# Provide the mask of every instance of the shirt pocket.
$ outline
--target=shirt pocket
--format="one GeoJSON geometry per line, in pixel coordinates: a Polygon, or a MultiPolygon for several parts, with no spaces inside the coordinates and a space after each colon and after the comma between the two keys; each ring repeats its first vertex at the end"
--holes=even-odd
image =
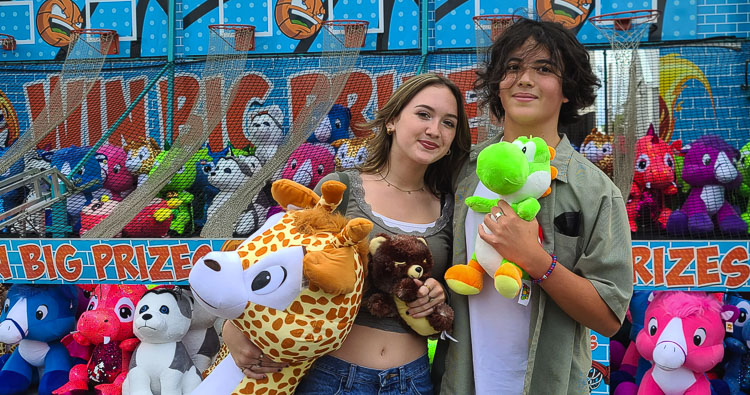
{"type": "Polygon", "coordinates": [[[557,258],[558,264],[561,264],[567,268],[572,270],[580,254],[581,236],[568,236],[558,232],[554,232],[554,249],[553,254],[555,254],[557,258]]]}

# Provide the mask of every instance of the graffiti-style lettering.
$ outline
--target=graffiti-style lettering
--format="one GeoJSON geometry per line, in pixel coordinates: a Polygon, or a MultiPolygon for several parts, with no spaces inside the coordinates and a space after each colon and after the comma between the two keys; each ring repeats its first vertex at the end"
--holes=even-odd
{"type": "Polygon", "coordinates": [[[667,251],[671,260],[678,260],[666,275],[667,287],[686,286],[690,286],[695,284],[695,280],[694,276],[683,274],[688,265],[694,260],[695,254],[695,249],[691,247],[687,248],[671,248],[667,251]]]}
{"type": "Polygon", "coordinates": [[[192,265],[189,256],[190,251],[186,244],[179,244],[170,247],[170,252],[174,273],[174,277],[176,281],[183,281],[188,279],[192,265]]]}
{"type": "Polygon", "coordinates": [[[34,244],[26,244],[18,247],[24,269],[25,279],[30,280],[35,280],[41,278],[45,272],[44,262],[40,260],[42,256],[41,246],[34,244]]]}
{"type": "Polygon", "coordinates": [[[133,264],[134,251],[132,246],[128,244],[121,244],[113,246],[113,256],[117,277],[117,279],[121,281],[127,279],[128,274],[131,278],[135,279],[139,277],[139,271],[133,264]]]}
{"type": "Polygon", "coordinates": [[[368,74],[360,71],[356,71],[351,73],[341,93],[336,101],[337,104],[350,108],[351,114],[350,128],[357,137],[366,135],[369,131],[358,126],[366,122],[364,112],[370,104],[373,91],[373,86],[372,81],[368,74]],[[355,99],[350,105],[349,98],[355,99]]]}
{"type": "MultiPolygon", "coordinates": [[[[180,126],[185,125],[190,114],[199,96],[199,84],[197,76],[186,74],[175,76],[173,87],[174,91],[172,124],[174,137],[175,139],[179,131],[180,126]]],[[[166,125],[168,89],[168,82],[164,80],[159,82],[159,97],[160,109],[161,131],[166,132],[166,125]]],[[[164,136],[161,136],[163,142],[164,136]]]]}
{"type": "Polygon", "coordinates": [[[111,246],[104,244],[97,245],[91,247],[95,267],[97,280],[105,280],[107,277],[106,273],[105,268],[112,260],[113,256],[113,250],[111,246]]]}
{"type": "Polygon", "coordinates": [[[0,245],[0,277],[5,280],[10,279],[12,275],[10,268],[10,263],[7,252],[7,247],[4,245],[0,245]]]}
{"type": "Polygon", "coordinates": [[[750,267],[747,263],[748,259],[748,253],[747,248],[740,246],[731,249],[724,257],[721,261],[720,266],[721,270],[727,277],[725,281],[725,286],[728,288],[736,288],[746,284],[746,283],[750,277],[750,267]],[[744,262],[744,264],[740,264],[739,262],[744,262]]]}
{"type": "Polygon", "coordinates": [[[664,257],[665,253],[665,249],[663,247],[653,248],[653,262],[654,284],[655,286],[659,286],[664,285],[665,281],[664,257]]]}
{"type": "Polygon", "coordinates": [[[61,244],[55,252],[55,266],[58,273],[59,273],[63,280],[68,281],[76,281],[81,277],[83,265],[81,258],[72,259],[68,260],[68,258],[72,257],[78,252],[75,247],[69,244],[61,244]]]}
{"type": "Polygon", "coordinates": [[[719,251],[717,246],[710,246],[706,247],[699,247],[696,251],[696,270],[698,285],[703,286],[721,284],[721,278],[719,272],[719,261],[710,258],[719,258],[719,251]]]}
{"type": "MultiPolygon", "coordinates": [[[[146,84],[145,76],[132,79],[127,83],[128,99],[126,104],[124,89],[125,85],[121,78],[110,80],[105,83],[106,112],[107,128],[113,126],[126,109],[144,89],[146,84]]],[[[109,138],[109,143],[115,145],[120,145],[122,140],[132,140],[137,137],[146,137],[146,100],[141,100],[133,109],[109,138]]]]}
{"type": "MultiPolygon", "coordinates": [[[[271,82],[262,75],[258,74],[249,74],[244,76],[233,86],[232,91],[243,93],[237,94],[227,112],[226,117],[226,126],[228,141],[234,147],[243,148],[248,146],[251,142],[248,140],[243,132],[243,120],[247,106],[253,102],[263,103],[267,100],[272,88],[271,82]]],[[[226,142],[223,137],[223,134],[220,123],[209,138],[209,145],[212,151],[219,151],[226,147],[226,142]]]]}
{"type": "Polygon", "coordinates": [[[163,270],[165,264],[170,257],[170,251],[169,246],[148,246],[148,255],[155,259],[149,270],[149,276],[151,280],[155,282],[160,281],[169,281],[174,280],[172,272],[167,270],[163,270]]]}
{"type": "Polygon", "coordinates": [[[135,246],[135,253],[137,264],[139,271],[141,279],[149,278],[148,265],[147,267],[145,249],[143,245],[135,246]]]}
{"type": "Polygon", "coordinates": [[[639,283],[639,277],[642,284],[649,284],[653,280],[653,276],[650,270],[646,266],[651,257],[651,252],[650,248],[643,246],[635,246],[632,248],[633,270],[633,280],[634,284],[639,283]]]}

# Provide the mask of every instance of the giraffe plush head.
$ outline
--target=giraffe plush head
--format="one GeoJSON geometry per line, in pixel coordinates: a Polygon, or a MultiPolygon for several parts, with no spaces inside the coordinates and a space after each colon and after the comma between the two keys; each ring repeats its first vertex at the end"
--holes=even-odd
{"type": "MultiPolygon", "coordinates": [[[[264,226],[234,251],[211,252],[197,262],[190,273],[190,285],[196,300],[215,315],[229,319],[266,355],[278,362],[289,363],[289,367],[262,380],[243,378],[233,393],[259,393],[261,388],[291,394],[304,373],[316,358],[340,347],[350,330],[361,303],[368,248],[367,236],[372,228],[372,222],[360,218],[348,220],[333,210],[340,204],[345,187],[341,182],[329,181],[323,184],[320,197],[309,189],[290,180],[283,179],[273,183],[272,196],[287,212],[278,214],[278,222],[272,216],[264,226]]],[[[210,374],[221,374],[221,361],[228,355],[224,346],[217,359],[217,367],[210,374]]]]}

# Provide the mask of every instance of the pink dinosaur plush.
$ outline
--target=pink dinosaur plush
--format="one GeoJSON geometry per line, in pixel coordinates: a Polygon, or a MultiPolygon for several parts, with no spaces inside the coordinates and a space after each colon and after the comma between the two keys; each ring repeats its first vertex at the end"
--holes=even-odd
{"type": "Polygon", "coordinates": [[[125,285],[103,284],[94,289],[86,312],[82,314],[77,324],[77,331],[63,339],[63,343],[72,351],[71,355],[82,356],[88,360],[87,364],[75,365],[70,371],[68,383],[53,392],[57,395],[66,395],[94,390],[96,394],[113,395],[120,395],[122,383],[127,374],[131,354],[139,342],[133,333],[133,322],[135,315],[135,307],[147,288],[143,285],[125,285]]]}
{"type": "Polygon", "coordinates": [[[639,139],[636,144],[633,182],[629,198],[626,205],[630,226],[632,232],[637,231],[636,219],[639,214],[646,213],[651,221],[658,225],[661,229],[665,229],[672,210],[665,206],[665,196],[674,195],[678,192],[675,179],[675,161],[674,157],[681,148],[682,144],[679,139],[667,145],[655,132],[653,125],[650,125],[647,134],[639,139]]]}
{"type": "Polygon", "coordinates": [[[710,383],[704,374],[722,360],[724,352],[723,342],[724,330],[722,319],[723,309],[717,299],[702,292],[665,291],[656,293],[645,314],[645,326],[637,336],[636,345],[639,352],[644,358],[653,362],[652,368],[647,371],[642,380],[638,391],[638,395],[683,394],[711,394],[710,383]]]}
{"type": "Polygon", "coordinates": [[[108,144],[103,144],[97,151],[98,156],[102,170],[106,173],[103,186],[111,192],[112,199],[116,201],[120,201],[130,193],[136,187],[136,180],[127,168],[126,163],[128,157],[126,152],[122,148],[108,144]]]}

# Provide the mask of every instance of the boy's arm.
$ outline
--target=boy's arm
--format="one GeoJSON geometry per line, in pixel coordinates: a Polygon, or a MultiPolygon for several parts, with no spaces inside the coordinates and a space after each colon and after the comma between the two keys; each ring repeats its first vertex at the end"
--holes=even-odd
{"type": "MultiPolygon", "coordinates": [[[[550,275],[540,285],[562,310],[576,321],[606,336],[614,335],[620,327],[632,290],[632,271],[630,234],[623,200],[619,197],[616,204],[610,204],[616,199],[611,199],[599,208],[599,217],[592,233],[592,238],[578,262],[564,262],[560,260],[550,275]],[[577,268],[575,273],[565,265],[577,268]]],[[[492,209],[492,214],[485,217],[484,224],[493,234],[487,234],[480,225],[478,234],[504,257],[520,266],[533,278],[541,278],[550,267],[552,259],[538,242],[538,224],[536,220],[528,222],[517,216],[506,202],[502,201],[492,209]],[[496,221],[492,218],[501,208],[504,214],[496,221]]]]}

